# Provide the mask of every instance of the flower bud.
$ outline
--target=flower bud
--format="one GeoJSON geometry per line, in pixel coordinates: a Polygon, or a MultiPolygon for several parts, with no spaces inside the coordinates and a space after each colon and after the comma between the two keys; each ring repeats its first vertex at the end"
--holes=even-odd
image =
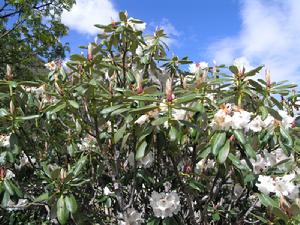
{"type": "Polygon", "coordinates": [[[88,49],[88,60],[91,61],[93,60],[93,52],[92,54],[93,49],[93,45],[90,43],[89,42],[88,49]]]}
{"type": "Polygon", "coordinates": [[[10,113],[13,114],[14,114],[15,110],[15,107],[13,102],[11,99],[10,104],[10,113]]]}
{"type": "Polygon", "coordinates": [[[141,94],[143,92],[142,79],[141,75],[139,74],[137,74],[136,79],[137,85],[136,90],[137,88],[137,94],[141,94]]]}
{"type": "Polygon", "coordinates": [[[6,72],[6,78],[5,76],[6,80],[13,80],[13,75],[11,66],[8,64],[7,63],[6,72]]]}
{"type": "Polygon", "coordinates": [[[183,88],[186,89],[187,89],[187,79],[188,78],[184,77],[182,83],[183,88]]]}
{"type": "Polygon", "coordinates": [[[266,85],[269,89],[271,85],[270,72],[270,71],[267,67],[265,71],[265,77],[266,85]]]}
{"type": "Polygon", "coordinates": [[[60,174],[60,178],[63,182],[64,180],[65,179],[67,175],[65,170],[62,168],[61,167],[60,174]]]}
{"type": "Polygon", "coordinates": [[[168,102],[172,102],[174,98],[174,96],[172,90],[172,81],[169,77],[166,82],[166,91],[165,89],[166,97],[166,101],[168,102]]]}

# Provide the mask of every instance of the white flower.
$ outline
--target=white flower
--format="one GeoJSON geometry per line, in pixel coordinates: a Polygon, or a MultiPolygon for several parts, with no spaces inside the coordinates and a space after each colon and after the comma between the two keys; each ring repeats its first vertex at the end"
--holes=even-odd
{"type": "Polygon", "coordinates": [[[154,160],[154,156],[153,152],[149,152],[149,153],[139,160],[138,161],[139,166],[141,166],[145,168],[149,168],[151,167],[154,160]]]}
{"type": "Polygon", "coordinates": [[[5,178],[7,179],[11,179],[15,177],[15,175],[11,170],[7,169],[6,171],[6,175],[5,178]]]}
{"type": "Polygon", "coordinates": [[[265,194],[269,194],[271,192],[275,192],[275,182],[273,178],[269,176],[259,175],[258,180],[259,183],[256,183],[256,185],[259,191],[260,191],[265,194]]]}
{"type": "Polygon", "coordinates": [[[0,134],[0,147],[2,147],[9,148],[10,146],[10,141],[9,143],[10,138],[10,134],[8,135],[4,135],[0,134]]]}
{"type": "Polygon", "coordinates": [[[232,128],[235,129],[242,129],[247,127],[251,117],[251,113],[250,113],[246,111],[242,110],[243,111],[234,112],[232,118],[232,128]]]}
{"type": "Polygon", "coordinates": [[[47,63],[46,62],[45,66],[47,69],[51,71],[55,71],[57,67],[57,65],[55,61],[52,61],[47,63]]]}
{"type": "Polygon", "coordinates": [[[192,73],[197,73],[201,71],[202,70],[204,70],[208,69],[208,63],[206,62],[202,62],[198,63],[194,63],[189,65],[189,71],[192,73]]]}
{"type": "Polygon", "coordinates": [[[260,115],[256,116],[249,124],[248,123],[247,130],[250,130],[256,133],[261,131],[264,126],[264,122],[262,120],[260,115]]]}
{"type": "Polygon", "coordinates": [[[287,129],[292,127],[295,121],[295,118],[288,115],[287,112],[286,112],[282,110],[278,110],[278,112],[282,118],[282,119],[281,123],[283,127],[287,129]]]}
{"type": "Polygon", "coordinates": [[[242,73],[242,72],[245,67],[245,70],[247,70],[251,69],[251,67],[248,60],[244,57],[239,57],[241,58],[236,58],[233,63],[233,65],[237,67],[240,73],[242,73]]]}
{"type": "Polygon", "coordinates": [[[139,23],[135,23],[131,20],[135,20],[135,19],[131,17],[128,19],[128,24],[129,22],[130,26],[132,26],[133,30],[138,31],[144,31],[146,27],[146,23],[145,22],[139,23]]]}
{"type": "Polygon", "coordinates": [[[172,115],[175,121],[176,120],[184,120],[187,114],[187,111],[183,109],[173,109],[172,111],[172,115]]]}
{"type": "Polygon", "coordinates": [[[145,221],[142,218],[142,214],[137,211],[133,208],[129,208],[127,211],[124,221],[125,222],[121,222],[118,224],[123,225],[139,225],[143,223],[145,221]]]}
{"type": "Polygon", "coordinates": [[[150,204],[156,217],[160,217],[163,219],[167,217],[171,217],[179,212],[180,208],[180,200],[178,195],[176,192],[164,193],[166,192],[159,193],[155,191],[151,193],[150,204]]]}
{"type": "Polygon", "coordinates": [[[21,153],[20,163],[19,165],[15,165],[15,167],[18,171],[19,170],[23,167],[29,165],[31,165],[32,162],[34,164],[36,161],[37,160],[33,157],[28,156],[30,157],[29,158],[27,156],[24,152],[23,150],[21,153]],[[29,159],[30,158],[31,163],[30,164],[29,159]]]}
{"type": "Polygon", "coordinates": [[[114,194],[114,192],[111,192],[109,188],[106,186],[105,187],[103,190],[103,194],[107,196],[110,195],[114,194]]]}
{"type": "Polygon", "coordinates": [[[212,128],[218,130],[229,130],[232,125],[233,121],[232,122],[232,117],[226,113],[227,112],[222,109],[221,109],[217,111],[217,112],[214,116],[213,120],[211,124],[212,128]]]}
{"type": "Polygon", "coordinates": [[[293,174],[289,174],[282,176],[284,177],[279,177],[273,178],[269,176],[265,176],[261,175],[258,177],[258,181],[261,183],[256,185],[260,191],[266,194],[273,193],[274,193],[279,197],[282,195],[287,197],[291,199],[293,199],[298,196],[299,196],[299,185],[295,185],[292,180],[295,178],[295,174],[291,173],[293,174]]]}
{"type": "Polygon", "coordinates": [[[250,163],[251,162],[253,167],[253,171],[255,174],[259,174],[265,171],[269,165],[267,163],[264,157],[263,157],[259,154],[258,156],[257,154],[256,160],[252,159],[250,159],[250,163]]]}
{"type": "Polygon", "coordinates": [[[201,173],[204,169],[205,170],[209,169],[214,168],[215,164],[214,160],[210,159],[202,159],[196,164],[195,168],[195,172],[197,173],[201,173]]]}
{"type": "Polygon", "coordinates": [[[263,127],[266,128],[271,127],[274,123],[275,120],[273,116],[270,115],[269,114],[263,122],[263,127]]]}
{"type": "Polygon", "coordinates": [[[149,121],[149,115],[143,115],[139,117],[135,122],[137,124],[141,125],[148,121],[149,121]]]}
{"type": "Polygon", "coordinates": [[[9,211],[20,210],[25,209],[26,205],[27,207],[28,201],[27,199],[19,199],[16,205],[12,200],[9,200],[7,204],[7,208],[9,211]]]}
{"type": "Polygon", "coordinates": [[[136,53],[138,56],[142,56],[143,54],[143,48],[139,45],[136,50],[136,53]]]}

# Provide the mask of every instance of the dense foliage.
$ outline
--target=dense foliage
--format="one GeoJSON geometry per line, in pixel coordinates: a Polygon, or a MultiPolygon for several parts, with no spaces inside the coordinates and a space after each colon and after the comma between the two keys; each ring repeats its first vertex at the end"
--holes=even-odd
{"type": "Polygon", "coordinates": [[[166,36],[163,30],[157,29],[153,35],[142,35],[145,25],[142,21],[127,17],[126,13],[120,12],[120,21],[105,26],[97,25],[100,29],[97,43],[90,43],[87,47],[87,56],[73,55],[68,65],[70,72],[66,73],[62,66],[53,62],[46,65],[50,70],[48,82],[14,81],[11,68],[7,70],[9,80],[0,80],[0,131],[1,135],[0,172],[0,197],[1,203],[0,224],[149,224],[299,224],[299,174],[300,130],[296,123],[297,97],[295,86],[281,82],[273,82],[268,69],[264,80],[254,77],[263,67],[247,71],[238,60],[232,66],[216,65],[209,66],[206,62],[192,63],[187,57],[181,58],[174,56],[170,59],[166,56],[164,40],[166,36]]]}
{"type": "Polygon", "coordinates": [[[6,65],[8,64],[13,66],[18,79],[30,79],[30,77],[36,78],[36,76],[41,74],[44,70],[42,61],[51,59],[64,58],[65,54],[65,50],[68,50],[68,46],[60,42],[59,38],[67,34],[67,28],[60,20],[60,16],[63,10],[69,10],[75,0],[5,0],[0,2],[0,49],[1,53],[0,62],[0,78],[5,75],[6,65]]]}

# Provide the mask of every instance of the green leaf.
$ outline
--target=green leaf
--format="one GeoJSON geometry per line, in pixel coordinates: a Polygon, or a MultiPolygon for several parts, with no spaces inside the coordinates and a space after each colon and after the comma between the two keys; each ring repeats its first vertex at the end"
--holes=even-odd
{"type": "Polygon", "coordinates": [[[157,102],[161,100],[158,100],[156,96],[131,96],[127,98],[130,100],[144,101],[157,102]]]}
{"type": "Polygon", "coordinates": [[[172,126],[170,129],[169,134],[170,141],[176,141],[178,132],[176,128],[172,126]]]}
{"type": "Polygon", "coordinates": [[[74,54],[70,56],[70,60],[72,61],[76,61],[83,62],[88,60],[84,57],[84,56],[76,54],[74,54]]]}
{"type": "Polygon", "coordinates": [[[34,202],[38,202],[47,201],[49,198],[49,194],[50,193],[46,192],[42,194],[37,197],[32,201],[34,202]]]}
{"type": "Polygon", "coordinates": [[[260,70],[265,66],[261,65],[263,66],[260,66],[256,68],[245,73],[245,76],[253,76],[260,72],[260,70]]]}
{"type": "Polygon", "coordinates": [[[212,145],[212,153],[215,155],[217,155],[219,151],[224,144],[226,140],[226,133],[218,133],[213,136],[212,145]]]}
{"type": "Polygon", "coordinates": [[[121,21],[127,21],[127,17],[125,13],[126,12],[121,11],[120,13],[119,11],[119,17],[121,21]]]}
{"type": "Polygon", "coordinates": [[[203,97],[202,95],[196,94],[192,94],[190,95],[186,95],[182,97],[178,98],[174,101],[176,103],[174,104],[179,104],[193,101],[203,97]]]}
{"type": "Polygon", "coordinates": [[[168,122],[168,117],[162,117],[158,118],[151,122],[151,125],[154,126],[158,126],[166,122],[167,120],[168,122]]]}
{"type": "Polygon", "coordinates": [[[118,129],[114,135],[114,143],[118,143],[119,139],[120,141],[124,135],[124,134],[126,130],[126,124],[125,124],[119,129],[118,129]]]}
{"type": "Polygon", "coordinates": [[[40,117],[40,115],[29,115],[31,116],[26,116],[16,117],[16,120],[22,120],[20,121],[25,120],[29,120],[36,119],[40,117]]]}
{"type": "Polygon", "coordinates": [[[67,208],[69,212],[73,214],[74,213],[77,211],[78,206],[75,198],[74,195],[71,194],[70,196],[66,196],[65,199],[66,208],[67,208]]]}
{"type": "Polygon", "coordinates": [[[145,113],[149,111],[151,111],[158,108],[158,106],[149,105],[149,106],[142,107],[131,110],[132,113],[145,113]]]}
{"type": "Polygon", "coordinates": [[[247,155],[252,158],[255,159],[256,159],[256,153],[252,147],[249,143],[248,143],[244,145],[245,150],[247,155]]]}
{"type": "Polygon", "coordinates": [[[0,110],[0,118],[3,117],[7,116],[9,114],[6,109],[2,108],[0,110]]]}
{"type": "Polygon", "coordinates": [[[112,112],[124,106],[122,105],[114,105],[116,106],[107,107],[109,108],[105,108],[99,113],[103,114],[107,114],[112,112]]]}
{"type": "Polygon", "coordinates": [[[234,74],[236,75],[239,74],[239,71],[237,67],[233,65],[231,66],[229,66],[229,70],[234,74]]]}
{"type": "Polygon", "coordinates": [[[221,164],[225,162],[228,156],[230,149],[230,140],[227,140],[223,147],[220,150],[218,154],[218,155],[217,159],[220,164],[221,162],[221,164]]]}
{"type": "Polygon", "coordinates": [[[292,146],[293,142],[293,141],[287,130],[281,126],[280,127],[280,133],[285,140],[287,140],[287,144],[288,146],[292,146]]]}
{"type": "Polygon", "coordinates": [[[144,157],[145,153],[145,150],[147,146],[147,142],[145,141],[143,141],[140,145],[139,143],[136,153],[136,157],[135,155],[136,160],[138,160],[144,157]]]}
{"type": "Polygon", "coordinates": [[[263,193],[259,194],[257,194],[258,197],[261,203],[266,207],[278,207],[278,203],[270,197],[267,195],[263,193]]]}
{"type": "Polygon", "coordinates": [[[244,145],[246,142],[244,135],[242,130],[233,130],[234,135],[240,143],[244,145]]]}
{"type": "Polygon", "coordinates": [[[23,195],[20,189],[11,181],[10,184],[15,194],[20,198],[24,197],[23,196],[23,195]]]}
{"type": "Polygon", "coordinates": [[[9,180],[5,179],[3,183],[4,183],[4,186],[6,190],[11,196],[14,195],[14,191],[12,186],[9,180]]]}
{"type": "Polygon", "coordinates": [[[7,207],[8,203],[10,199],[10,195],[8,191],[5,191],[3,195],[2,201],[1,203],[2,207],[5,207],[3,208],[7,207]]]}
{"type": "Polygon", "coordinates": [[[72,100],[68,100],[69,103],[73,108],[78,109],[79,109],[79,105],[76,101],[72,100]]]}
{"type": "Polygon", "coordinates": [[[58,220],[62,225],[67,223],[67,222],[69,218],[69,211],[67,210],[63,195],[61,195],[57,202],[57,216],[58,220]]]}
{"type": "Polygon", "coordinates": [[[77,162],[74,167],[73,172],[74,176],[80,175],[78,174],[82,171],[81,170],[85,164],[87,160],[87,156],[86,155],[82,157],[77,161],[77,162]]]}

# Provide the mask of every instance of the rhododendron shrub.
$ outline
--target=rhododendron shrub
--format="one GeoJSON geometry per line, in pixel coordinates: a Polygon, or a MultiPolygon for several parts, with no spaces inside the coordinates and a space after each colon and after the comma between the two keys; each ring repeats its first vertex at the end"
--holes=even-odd
{"type": "Polygon", "coordinates": [[[1,224],[127,224],[150,224],[300,224],[299,175],[300,130],[297,124],[298,96],[294,85],[273,81],[270,72],[266,69],[266,79],[260,79],[256,76],[264,70],[263,66],[249,71],[237,60],[230,66],[189,61],[187,57],[167,56],[164,30],[156,29],[153,35],[144,35],[145,24],[140,20],[129,18],[126,13],[120,12],[120,21],[105,25],[96,25],[99,29],[98,40],[86,46],[86,55],[72,55],[66,67],[57,62],[50,62],[47,66],[50,70],[48,82],[18,81],[10,69],[6,80],[0,80],[0,165],[0,176],[1,224]]]}

